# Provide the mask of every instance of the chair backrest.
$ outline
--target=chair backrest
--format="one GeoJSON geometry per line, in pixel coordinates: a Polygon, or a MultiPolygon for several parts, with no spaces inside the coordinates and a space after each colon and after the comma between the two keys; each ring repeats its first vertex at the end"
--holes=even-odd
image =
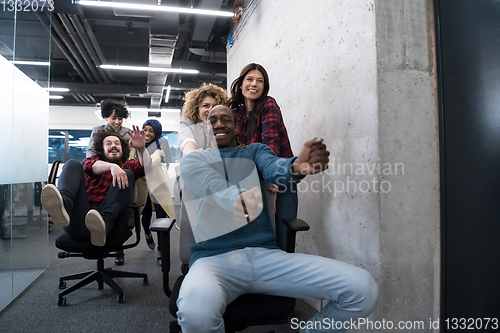
{"type": "MultiPolygon", "coordinates": [[[[180,214],[178,221],[180,230],[179,243],[179,254],[182,264],[188,264],[191,256],[191,246],[196,243],[191,225],[196,225],[195,221],[191,221],[189,220],[196,217],[197,210],[196,201],[190,190],[185,187],[182,187],[182,181],[180,178],[179,180],[182,190],[182,194],[180,214]]],[[[265,180],[264,185],[265,200],[267,200],[267,205],[272,224],[275,229],[274,198],[272,194],[266,189],[273,185],[266,181],[265,180]]]]}
{"type": "Polygon", "coordinates": [[[51,184],[56,185],[56,182],[59,166],[61,162],[62,161],[57,160],[53,162],[48,178],[48,184],[51,184]]]}
{"type": "Polygon", "coordinates": [[[193,194],[185,186],[182,190],[182,194],[180,214],[178,221],[179,221],[179,227],[180,231],[179,240],[179,254],[182,264],[189,264],[190,259],[191,255],[191,246],[196,243],[188,215],[193,219],[196,215],[196,207],[194,206],[195,202],[193,199],[193,194]]]}

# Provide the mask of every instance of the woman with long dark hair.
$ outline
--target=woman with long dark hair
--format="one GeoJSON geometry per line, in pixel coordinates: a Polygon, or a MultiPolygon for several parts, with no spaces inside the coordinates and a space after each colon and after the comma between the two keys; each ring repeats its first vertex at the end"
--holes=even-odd
{"type": "MultiPolygon", "coordinates": [[[[289,158],[293,156],[286,128],[283,121],[281,111],[275,99],[268,95],[270,86],[268,74],[261,64],[251,63],[243,68],[238,78],[233,81],[231,85],[231,97],[228,103],[235,113],[235,119],[238,124],[238,141],[243,144],[250,144],[255,142],[259,142],[268,145],[278,157],[282,157],[289,158]]],[[[287,218],[296,218],[297,214],[298,199],[297,194],[297,186],[294,182],[290,184],[281,184],[278,190],[276,202],[276,219],[287,218]]]]}

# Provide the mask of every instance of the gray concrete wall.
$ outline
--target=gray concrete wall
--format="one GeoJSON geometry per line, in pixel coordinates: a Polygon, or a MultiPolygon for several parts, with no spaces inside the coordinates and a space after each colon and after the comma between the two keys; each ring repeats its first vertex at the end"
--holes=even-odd
{"type": "MultiPolygon", "coordinates": [[[[228,53],[228,81],[235,79],[244,65],[253,61],[262,64],[269,73],[271,84],[270,94],[280,105],[294,151],[298,153],[303,143],[313,137],[323,137],[332,154],[330,168],[326,173],[306,178],[299,187],[299,216],[309,222],[312,230],[299,236],[297,250],[341,260],[367,269],[376,279],[380,287],[379,307],[371,316],[371,320],[424,320],[428,332],[429,318],[437,318],[439,301],[439,198],[437,132],[437,109],[435,99],[435,78],[432,47],[432,16],[430,0],[351,1],[331,0],[304,1],[296,0],[261,0],[228,53]]],[[[312,302],[318,309],[321,304],[312,302]]]]}
{"type": "Polygon", "coordinates": [[[383,287],[379,303],[380,311],[386,319],[424,320],[428,329],[429,318],[437,319],[439,315],[440,256],[439,183],[437,94],[434,52],[434,29],[432,0],[385,0],[376,2],[376,12],[379,134],[379,158],[390,163],[400,162],[405,164],[404,175],[392,175],[384,176],[393,186],[392,192],[380,196],[380,270],[379,283],[383,287]]]}

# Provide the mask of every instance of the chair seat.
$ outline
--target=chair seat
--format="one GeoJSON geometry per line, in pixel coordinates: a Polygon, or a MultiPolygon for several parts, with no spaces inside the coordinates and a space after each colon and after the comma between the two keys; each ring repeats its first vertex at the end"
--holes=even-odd
{"type": "Polygon", "coordinates": [[[105,246],[101,247],[93,245],[90,240],[86,241],[77,241],[70,238],[65,234],[62,235],[57,238],[55,243],[56,247],[64,251],[70,252],[83,253],[91,253],[95,254],[100,253],[112,252],[120,250],[122,246],[132,235],[132,231],[128,230],[122,234],[114,238],[107,238],[105,246]]]}
{"type": "Polygon", "coordinates": [[[227,306],[224,316],[225,321],[246,322],[259,322],[281,317],[285,317],[291,313],[294,309],[296,302],[294,298],[279,296],[256,294],[246,294],[241,296],[227,306]]]}
{"type": "MultiPolygon", "coordinates": [[[[241,296],[231,303],[228,306],[223,317],[226,322],[242,322],[246,323],[251,322],[265,322],[268,320],[286,316],[292,312],[295,306],[296,300],[293,298],[278,296],[258,294],[246,294],[241,296]]],[[[185,276],[180,276],[176,281],[172,289],[169,306],[169,309],[172,315],[177,318],[176,313],[178,309],[176,303],[182,282],[185,276]]]]}

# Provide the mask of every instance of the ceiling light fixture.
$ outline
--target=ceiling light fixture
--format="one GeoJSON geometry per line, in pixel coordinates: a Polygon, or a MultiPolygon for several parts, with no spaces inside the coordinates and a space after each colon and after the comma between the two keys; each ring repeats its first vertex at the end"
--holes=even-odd
{"type": "Polygon", "coordinates": [[[12,64],[25,65],[45,66],[50,66],[50,62],[46,62],[30,61],[11,61],[12,64]]]}
{"type": "Polygon", "coordinates": [[[49,99],[63,99],[64,97],[60,95],[51,95],[50,94],[49,99]]]}
{"type": "Polygon", "coordinates": [[[58,88],[53,87],[49,88],[44,89],[49,92],[68,92],[71,90],[68,88],[58,88]]]}
{"type": "Polygon", "coordinates": [[[165,97],[165,103],[168,103],[171,89],[171,87],[169,84],[166,89],[164,87],[164,90],[166,90],[165,97]]]}
{"type": "Polygon", "coordinates": [[[128,70],[138,71],[157,72],[171,73],[186,74],[198,74],[199,72],[198,70],[182,69],[169,68],[153,67],[130,66],[114,65],[101,65],[100,67],[104,69],[128,70]]]}
{"type": "Polygon", "coordinates": [[[106,7],[128,9],[136,10],[153,11],[174,12],[190,14],[209,15],[213,16],[234,17],[234,12],[228,12],[220,11],[178,7],[162,6],[135,4],[124,3],[114,2],[94,1],[82,0],[73,0],[73,4],[77,4],[85,6],[89,6],[106,7]]]}

